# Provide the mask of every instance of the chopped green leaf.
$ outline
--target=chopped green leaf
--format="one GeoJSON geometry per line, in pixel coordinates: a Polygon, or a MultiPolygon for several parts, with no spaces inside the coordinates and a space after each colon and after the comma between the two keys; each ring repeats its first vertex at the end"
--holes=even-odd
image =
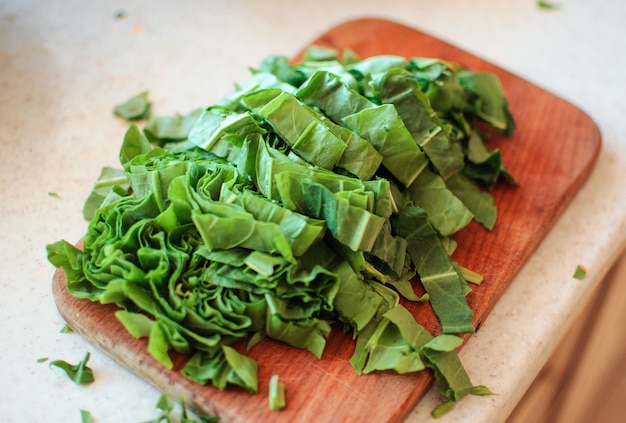
{"type": "Polygon", "coordinates": [[[540,9],[549,10],[555,10],[560,8],[561,7],[559,4],[552,2],[543,0],[539,0],[537,1],[537,5],[540,9]]]}
{"type": "Polygon", "coordinates": [[[225,389],[228,384],[232,384],[240,386],[253,393],[256,393],[258,388],[257,371],[257,365],[255,361],[238,352],[231,347],[224,345],[221,349],[212,354],[200,351],[195,353],[186,364],[181,372],[187,378],[201,384],[205,384],[210,381],[216,387],[221,390],[225,389]]]}
{"type": "Polygon", "coordinates": [[[161,394],[155,406],[157,409],[162,411],[166,414],[170,414],[173,411],[174,407],[174,403],[169,397],[164,394],[161,394]]]}
{"type": "Polygon", "coordinates": [[[144,91],[115,106],[112,112],[117,116],[129,120],[140,120],[148,118],[150,116],[152,103],[148,100],[149,91],[144,91]]]}
{"type": "Polygon", "coordinates": [[[428,215],[428,219],[430,223],[441,236],[449,236],[459,231],[469,224],[474,217],[473,213],[467,207],[448,187],[441,176],[425,168],[420,174],[415,182],[407,189],[407,193],[417,206],[425,210],[428,215]]]}
{"type": "Polygon", "coordinates": [[[69,333],[73,332],[72,328],[67,323],[61,328],[60,333],[69,333]]]}
{"type": "Polygon", "coordinates": [[[173,367],[173,363],[168,354],[168,351],[170,347],[167,330],[159,323],[153,325],[149,336],[149,340],[147,349],[150,354],[157,360],[167,368],[170,369],[173,367]]]}
{"type": "Polygon", "coordinates": [[[113,16],[115,20],[121,20],[125,18],[126,16],[126,12],[123,10],[116,10],[118,11],[114,12],[113,16]]]}
{"type": "Polygon", "coordinates": [[[116,318],[120,321],[131,335],[137,338],[145,337],[150,335],[155,322],[143,313],[135,313],[124,310],[120,310],[115,313],[116,318]]]}
{"type": "Polygon", "coordinates": [[[492,197],[488,193],[481,191],[479,187],[472,182],[469,178],[462,173],[458,173],[445,180],[445,184],[452,194],[462,202],[472,215],[475,220],[489,230],[493,229],[495,225],[497,216],[497,209],[492,197]]]}
{"type": "Polygon", "coordinates": [[[379,319],[374,320],[358,335],[356,348],[351,360],[352,365],[360,373],[369,373],[376,370],[394,370],[400,374],[419,371],[425,368],[419,348],[431,339],[432,335],[416,322],[410,313],[402,305],[395,305],[379,319]]]}
{"type": "Polygon", "coordinates": [[[482,283],[483,279],[483,275],[461,266],[459,266],[459,270],[462,276],[467,282],[472,283],[476,285],[480,285],[482,283]]]}
{"type": "Polygon", "coordinates": [[[215,416],[210,416],[204,415],[198,416],[198,420],[190,416],[184,400],[181,397],[180,404],[180,420],[177,420],[174,415],[175,409],[175,402],[165,394],[161,394],[155,406],[156,410],[160,410],[160,414],[155,418],[151,420],[143,422],[141,423],[174,423],[178,421],[181,423],[219,423],[219,417],[215,416]]]}
{"type": "Polygon", "coordinates": [[[94,422],[94,418],[90,411],[82,409],[80,409],[80,411],[81,423],[90,423],[94,422]]]}
{"type": "Polygon", "coordinates": [[[281,410],[286,406],[284,388],[284,386],[281,382],[280,384],[278,375],[275,374],[271,376],[269,384],[269,408],[272,410],[281,410]]]}
{"type": "Polygon", "coordinates": [[[51,197],[58,199],[62,199],[62,198],[58,193],[54,192],[48,192],[48,195],[51,197]]]}
{"type": "Polygon", "coordinates": [[[574,273],[573,276],[574,279],[582,280],[586,277],[587,271],[587,270],[584,266],[580,265],[579,264],[576,268],[574,273]]]}
{"type": "Polygon", "coordinates": [[[73,382],[80,385],[90,384],[90,383],[94,382],[94,377],[92,369],[86,365],[90,357],[90,353],[88,351],[84,358],[80,362],[75,365],[69,364],[68,362],[61,360],[55,360],[49,363],[50,367],[54,366],[62,369],[73,382]]]}
{"type": "Polygon", "coordinates": [[[124,170],[116,169],[109,167],[103,167],[99,176],[93,187],[91,192],[84,204],[83,209],[83,216],[85,220],[91,220],[95,214],[96,209],[105,204],[127,194],[129,186],[129,182],[124,170]]]}
{"type": "Polygon", "coordinates": [[[475,386],[470,390],[470,394],[478,396],[481,396],[498,395],[492,391],[487,387],[482,385],[477,385],[479,386],[475,386]]]}
{"type": "MultiPolygon", "coordinates": [[[[448,399],[436,407],[431,411],[431,416],[436,419],[446,414],[451,411],[454,407],[454,402],[452,399],[448,399]]],[[[469,390],[468,394],[480,396],[495,395],[490,389],[484,386],[480,385],[478,386],[474,386],[469,390]]]]}
{"type": "Polygon", "coordinates": [[[48,357],[43,357],[38,359],[37,360],[38,363],[46,362],[48,359],[48,357]]]}
{"type": "Polygon", "coordinates": [[[473,312],[467,304],[465,297],[467,286],[461,274],[456,268],[433,226],[429,221],[427,211],[416,207],[406,207],[393,222],[396,232],[407,240],[407,249],[417,267],[417,272],[424,287],[429,295],[429,300],[439,318],[444,333],[462,333],[475,331],[472,321],[473,317],[473,312]],[[419,257],[429,257],[429,260],[419,260],[419,257]]]}
{"type": "Polygon", "coordinates": [[[202,112],[202,109],[197,109],[185,115],[178,114],[172,117],[168,116],[156,116],[151,118],[146,123],[143,130],[148,139],[155,143],[183,141],[188,137],[189,133],[202,112]]]}
{"type": "Polygon", "coordinates": [[[492,73],[465,71],[461,71],[456,74],[455,78],[463,88],[477,97],[476,116],[477,118],[487,122],[494,128],[499,130],[507,134],[512,134],[515,128],[514,122],[510,114],[508,106],[498,77],[492,73]]]}
{"type": "Polygon", "coordinates": [[[409,186],[427,166],[428,162],[424,153],[415,142],[412,136],[397,113],[397,111],[393,105],[382,105],[367,108],[346,116],[342,120],[345,125],[363,138],[369,141],[383,157],[382,164],[392,174],[405,186],[409,186]]]}
{"type": "Polygon", "coordinates": [[[451,411],[454,407],[454,402],[451,400],[446,400],[439,405],[434,409],[431,412],[431,416],[436,419],[446,414],[451,411]]]}

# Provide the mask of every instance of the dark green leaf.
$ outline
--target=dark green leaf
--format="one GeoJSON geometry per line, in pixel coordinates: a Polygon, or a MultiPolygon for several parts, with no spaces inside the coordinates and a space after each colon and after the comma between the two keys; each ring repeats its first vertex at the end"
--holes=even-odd
{"type": "Polygon", "coordinates": [[[479,72],[461,71],[454,76],[461,86],[478,97],[479,101],[476,116],[481,119],[487,122],[493,127],[508,135],[514,133],[515,125],[510,113],[507,102],[504,95],[503,89],[497,76],[493,73],[479,72]]]}
{"type": "Polygon", "coordinates": [[[497,209],[492,196],[487,193],[480,190],[481,189],[462,173],[459,173],[452,176],[445,181],[445,185],[456,197],[460,199],[467,208],[472,214],[474,219],[481,224],[487,229],[491,230],[495,226],[497,215],[497,209]]]}
{"type": "Polygon", "coordinates": [[[469,224],[474,217],[472,213],[468,208],[448,187],[442,177],[425,168],[420,174],[415,182],[406,190],[415,204],[427,212],[429,221],[441,236],[449,236],[459,231],[469,224]]]}
{"type": "Polygon", "coordinates": [[[421,281],[429,296],[429,300],[440,321],[443,333],[457,333],[474,332],[473,320],[473,311],[469,308],[465,295],[466,284],[457,270],[433,227],[430,223],[426,212],[422,209],[414,207],[407,207],[393,220],[393,225],[397,233],[407,240],[407,249],[416,265],[416,269],[421,281]],[[420,257],[428,257],[428,260],[421,260],[420,257]]]}

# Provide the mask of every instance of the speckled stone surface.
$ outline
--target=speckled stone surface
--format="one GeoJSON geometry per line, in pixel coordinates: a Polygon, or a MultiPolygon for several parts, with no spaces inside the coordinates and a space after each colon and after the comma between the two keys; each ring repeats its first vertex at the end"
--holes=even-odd
{"type": "MultiPolygon", "coordinates": [[[[119,146],[127,124],[111,116],[111,107],[135,93],[150,89],[155,114],[169,115],[212,103],[249,75],[247,70],[269,54],[293,55],[324,30],[352,18],[368,16],[392,19],[430,33],[497,64],[578,105],[596,121],[603,135],[603,148],[591,177],[460,355],[474,382],[487,385],[499,396],[466,398],[439,422],[503,422],[558,343],[582,305],[626,245],[626,93],[622,70],[626,64],[626,2],[615,0],[596,2],[576,0],[560,2],[559,10],[541,10],[533,0],[493,1],[335,1],[297,2],[270,0],[259,2],[229,1],[153,1],[5,0],[0,3],[0,315],[0,420],[4,422],[79,422],[79,409],[89,410],[99,423],[144,421],[157,417],[154,408],[160,393],[75,335],[60,333],[64,323],[56,310],[51,291],[53,268],[46,260],[45,245],[58,239],[79,240],[86,228],[80,210],[102,166],[116,166],[119,146]],[[40,357],[78,362],[88,350],[92,353],[90,365],[97,374],[96,383],[86,387],[76,386],[40,357]],[[578,263],[590,269],[583,282],[571,277],[578,263]]],[[[408,417],[409,422],[428,421],[430,411],[440,400],[433,389],[408,417]]]]}

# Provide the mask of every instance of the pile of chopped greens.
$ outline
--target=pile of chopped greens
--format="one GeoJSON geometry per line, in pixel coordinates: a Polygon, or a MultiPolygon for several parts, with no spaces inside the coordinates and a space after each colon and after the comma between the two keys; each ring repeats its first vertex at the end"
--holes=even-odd
{"type": "MultiPolygon", "coordinates": [[[[170,350],[191,356],[182,372],[188,379],[222,389],[231,383],[257,393],[257,362],[232,347],[237,341],[246,340],[250,349],[266,336],[322,357],[330,329],[336,322],[355,337],[355,350],[350,362],[358,374],[387,369],[402,373],[432,369],[440,392],[449,399],[442,410],[467,394],[489,394],[488,389],[472,384],[455,351],[462,341],[458,334],[474,332],[473,313],[466,300],[471,284],[480,282],[481,277],[450,259],[456,245],[451,236],[474,220],[489,230],[495,225],[497,210],[489,191],[500,179],[514,181],[503,165],[500,150],[489,150],[478,127],[485,126],[509,136],[515,127],[500,83],[495,74],[473,71],[439,59],[384,55],[361,59],[353,53],[312,47],[301,62],[293,65],[285,56],[269,56],[245,81],[214,105],[183,115],[150,118],[141,130],[134,122],[125,134],[120,153],[121,169],[104,168],[83,211],[89,222],[82,250],[64,240],[48,245],[48,261],[66,271],[68,291],[76,297],[120,306],[116,316],[134,337],[148,337],[148,352],[165,366],[171,368],[170,350]],[[423,328],[400,302],[401,297],[409,301],[430,301],[443,332],[437,337],[423,328]],[[418,297],[412,283],[421,283],[427,294],[418,297]]],[[[151,105],[144,93],[115,108],[115,114],[133,119],[145,118],[151,105]]]]}

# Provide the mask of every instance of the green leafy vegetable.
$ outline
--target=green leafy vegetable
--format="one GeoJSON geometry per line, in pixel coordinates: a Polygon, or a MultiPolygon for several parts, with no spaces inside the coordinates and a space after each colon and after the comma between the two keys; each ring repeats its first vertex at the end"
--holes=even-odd
{"type": "MultiPolygon", "coordinates": [[[[433,418],[438,418],[444,415],[452,410],[454,405],[454,400],[446,400],[430,412],[433,418]]],[[[486,387],[482,385],[478,385],[480,386],[475,386],[468,390],[469,394],[478,396],[497,395],[486,387]]]]}
{"type": "Polygon", "coordinates": [[[210,380],[214,386],[220,389],[224,389],[228,384],[238,385],[252,393],[256,393],[258,389],[257,368],[256,362],[228,346],[224,345],[221,350],[211,355],[205,352],[198,352],[193,355],[182,370],[182,374],[188,378],[201,384],[205,384],[210,380]]]}
{"type": "Polygon", "coordinates": [[[125,18],[126,16],[126,12],[123,10],[116,10],[113,15],[114,19],[119,20],[121,20],[125,18]]]}
{"type": "Polygon", "coordinates": [[[407,189],[407,193],[416,205],[424,209],[428,215],[428,219],[439,235],[444,236],[448,236],[452,235],[465,227],[474,217],[463,202],[449,189],[442,177],[425,168],[420,174],[418,180],[407,189]]]}
{"type": "Polygon", "coordinates": [[[124,171],[119,169],[115,169],[110,167],[104,167],[95,183],[89,196],[85,202],[83,208],[83,217],[87,220],[92,219],[95,213],[95,210],[105,203],[115,200],[121,196],[128,195],[129,184],[128,179],[124,171]]]}
{"type": "Polygon", "coordinates": [[[81,423],[90,423],[94,422],[94,418],[92,414],[88,410],[80,409],[80,411],[81,423]]]}
{"type": "Polygon", "coordinates": [[[445,181],[445,185],[452,195],[459,199],[471,214],[475,220],[486,228],[490,230],[495,226],[497,215],[497,208],[491,196],[487,193],[482,191],[464,174],[459,172],[449,178],[445,181]]]}
{"type": "MultiPolygon", "coordinates": [[[[516,129],[498,78],[492,74],[471,71],[439,59],[384,55],[361,59],[352,52],[313,47],[297,65],[280,55],[266,58],[247,81],[235,87],[218,102],[185,115],[150,118],[141,129],[133,123],[124,136],[119,156],[120,169],[104,168],[83,208],[88,225],[81,250],[64,240],[47,245],[48,261],[66,271],[68,291],[74,296],[120,307],[115,315],[133,337],[148,337],[148,352],[167,368],[172,368],[171,351],[192,356],[181,371],[189,380],[223,389],[234,384],[254,394],[258,391],[257,363],[234,345],[247,340],[248,348],[263,348],[259,341],[267,337],[307,351],[321,359],[334,322],[338,322],[354,335],[356,346],[350,362],[358,374],[390,370],[403,373],[432,369],[441,393],[452,402],[484,391],[472,385],[456,353],[461,339],[454,334],[474,332],[473,313],[466,300],[471,284],[480,284],[483,276],[459,265],[451,258],[457,244],[452,237],[474,220],[490,231],[497,221],[497,209],[489,190],[501,180],[516,183],[503,164],[500,150],[488,148],[476,124],[488,125],[504,137],[516,129]],[[429,302],[440,324],[440,335],[430,334],[399,301],[429,302]],[[415,285],[421,284],[427,294],[416,295],[415,285]]],[[[148,118],[147,91],[115,108],[115,113],[130,119],[148,118]]],[[[284,407],[282,385],[273,377],[270,388],[270,408],[284,407]]]]}
{"type": "Polygon", "coordinates": [[[515,124],[507,106],[503,91],[498,78],[494,73],[474,72],[464,70],[457,73],[455,78],[461,86],[476,97],[476,117],[487,122],[493,127],[507,134],[511,134],[514,130],[515,124]]]}
{"type": "Polygon", "coordinates": [[[185,115],[177,115],[172,117],[168,116],[160,116],[152,117],[145,125],[143,129],[145,134],[152,142],[157,143],[179,141],[186,140],[191,129],[202,112],[202,109],[197,109],[185,115]]]}
{"type": "Polygon", "coordinates": [[[129,120],[140,120],[148,118],[150,116],[152,104],[148,97],[150,92],[144,91],[115,106],[112,112],[117,116],[129,120]]]}
{"type": "Polygon", "coordinates": [[[430,222],[426,211],[416,207],[407,207],[395,218],[395,226],[399,235],[407,240],[407,249],[417,267],[416,269],[423,285],[429,295],[429,300],[441,322],[443,333],[454,333],[473,332],[472,318],[473,313],[467,304],[465,297],[468,288],[465,280],[455,266],[445,248],[440,241],[434,228],[430,222]],[[429,257],[429,260],[420,260],[419,257],[429,257]]]}
{"type": "Polygon", "coordinates": [[[72,328],[67,324],[66,324],[61,328],[60,333],[69,333],[73,332],[72,328]]]}
{"type": "Polygon", "coordinates": [[[178,423],[176,422],[185,423],[218,423],[220,419],[216,416],[210,416],[204,415],[198,416],[198,421],[194,418],[190,417],[184,400],[180,399],[180,420],[176,419],[174,415],[175,405],[174,401],[163,393],[157,401],[155,408],[160,411],[159,415],[154,419],[142,423],[178,423]]]}
{"type": "Polygon", "coordinates": [[[342,120],[346,126],[362,137],[368,140],[383,157],[382,165],[405,186],[410,186],[420,173],[428,164],[425,154],[414,141],[411,135],[393,105],[380,105],[382,106],[369,107],[352,114],[345,116],[342,120]]]}
{"type": "Polygon", "coordinates": [[[271,376],[269,384],[269,408],[272,410],[281,410],[286,406],[284,389],[284,385],[278,381],[280,380],[276,374],[271,376]]]}
{"type": "Polygon", "coordinates": [[[86,365],[90,357],[90,353],[88,351],[84,358],[77,364],[73,365],[63,360],[54,360],[49,363],[50,367],[54,366],[62,369],[73,382],[79,385],[89,384],[95,381],[92,369],[86,365]]]}
{"type": "Polygon", "coordinates": [[[574,273],[573,276],[574,279],[582,280],[586,277],[587,271],[587,270],[584,266],[580,265],[579,264],[576,268],[574,273]]]}
{"type": "Polygon", "coordinates": [[[539,0],[538,2],[537,0],[537,5],[540,9],[549,10],[555,10],[560,8],[561,6],[560,5],[556,3],[543,0],[539,0]]]}

